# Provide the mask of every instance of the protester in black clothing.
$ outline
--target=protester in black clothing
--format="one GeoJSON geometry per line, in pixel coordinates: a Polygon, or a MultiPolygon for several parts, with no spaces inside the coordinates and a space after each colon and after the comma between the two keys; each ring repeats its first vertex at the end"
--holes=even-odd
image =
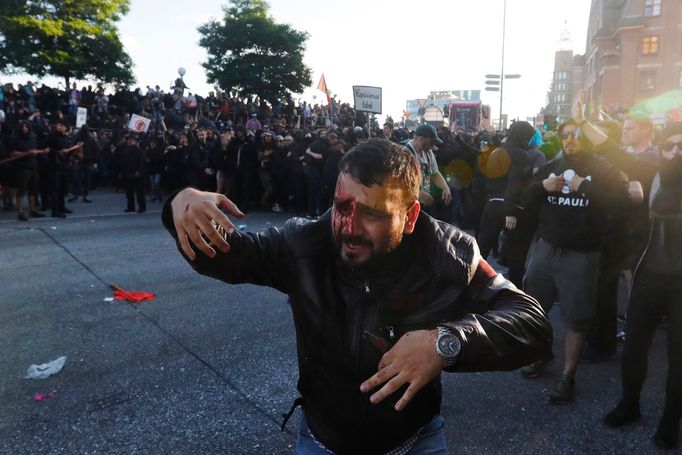
{"type": "MultiPolygon", "coordinates": [[[[627,211],[631,204],[626,179],[606,161],[592,153],[594,141],[588,133],[596,130],[585,118],[563,122],[559,129],[563,149],[561,158],[553,160],[538,171],[533,182],[523,192],[522,207],[539,212],[538,240],[529,263],[525,279],[525,290],[536,298],[547,312],[559,300],[562,319],[566,327],[564,342],[564,368],[561,376],[550,394],[550,402],[557,404],[567,403],[574,398],[575,374],[585,338],[594,318],[599,260],[609,220],[608,214],[627,211]]],[[[522,369],[522,375],[534,378],[542,372],[543,363],[539,362],[522,369]]],[[[606,141],[606,135],[601,134],[601,142],[606,141]]]]}
{"type": "Polygon", "coordinates": [[[319,216],[322,212],[323,201],[322,186],[322,175],[325,160],[329,152],[329,142],[327,138],[321,137],[310,144],[310,146],[306,149],[303,161],[303,173],[305,178],[307,203],[307,218],[313,218],[319,216]]]}
{"type": "Polygon", "coordinates": [[[220,137],[220,141],[216,152],[215,163],[217,186],[216,192],[227,196],[234,199],[234,184],[236,179],[235,175],[236,171],[236,157],[234,153],[234,149],[230,147],[233,140],[232,131],[224,132],[220,137]]]}
{"type": "Polygon", "coordinates": [[[160,136],[149,141],[145,150],[147,165],[147,173],[149,182],[151,198],[151,202],[161,202],[162,198],[161,179],[164,161],[163,156],[163,140],[160,136]]]}
{"type": "Polygon", "coordinates": [[[647,375],[647,356],[655,331],[664,315],[668,319],[667,340],[668,370],[665,395],[665,405],[654,439],[655,445],[663,449],[678,448],[680,421],[682,414],[682,124],[673,124],[664,131],[660,152],[661,159],[658,171],[648,191],[648,204],[650,212],[650,234],[648,242],[635,271],[630,299],[626,329],[627,334],[622,359],[622,399],[615,409],[605,416],[605,423],[615,428],[640,419],[640,394],[647,375]]]}
{"type": "Polygon", "coordinates": [[[207,184],[209,177],[213,175],[213,169],[210,168],[208,163],[209,155],[208,145],[206,141],[206,134],[205,130],[198,130],[196,134],[184,149],[185,154],[184,159],[185,184],[200,189],[207,189],[207,184]]]}
{"type": "Polygon", "coordinates": [[[126,139],[126,143],[122,153],[120,170],[121,176],[125,184],[126,191],[127,207],[124,212],[135,212],[135,199],[137,199],[138,208],[137,212],[142,213],[146,211],[146,205],[144,183],[144,179],[146,168],[146,158],[144,153],[137,143],[137,138],[131,133],[126,139]]]}
{"type": "Polygon", "coordinates": [[[69,147],[69,140],[66,134],[66,125],[63,120],[58,119],[55,125],[53,133],[49,136],[47,144],[49,148],[49,176],[51,201],[50,205],[53,217],[65,218],[67,213],[68,214],[73,212],[65,206],[65,198],[67,190],[67,172],[69,165],[70,155],[79,151],[82,144],[77,144],[73,146],[69,147]]]}
{"type": "Polygon", "coordinates": [[[88,197],[91,184],[92,174],[96,168],[99,160],[99,155],[100,151],[99,146],[96,141],[92,138],[88,127],[85,125],[79,130],[78,141],[83,143],[82,159],[77,163],[76,176],[76,180],[77,184],[75,190],[74,197],[80,194],[83,202],[88,203],[92,202],[88,197]]]}
{"type": "Polygon", "coordinates": [[[504,197],[504,208],[506,235],[503,250],[509,272],[508,277],[517,287],[522,287],[527,252],[533,237],[536,225],[534,221],[530,219],[521,204],[521,194],[532,178],[534,169],[539,169],[544,163],[544,156],[539,152],[533,154],[542,158],[541,164],[530,157],[531,139],[541,135],[529,122],[517,121],[512,124],[504,143],[504,148],[510,156],[510,167],[507,179],[504,197]]]}
{"type": "Polygon", "coordinates": [[[24,211],[23,200],[25,194],[28,193],[29,213],[31,217],[44,217],[44,215],[37,211],[36,203],[36,199],[38,191],[38,162],[37,155],[44,152],[38,149],[37,140],[35,134],[31,131],[31,127],[28,122],[24,121],[19,124],[19,129],[11,142],[9,157],[22,157],[11,162],[8,169],[13,178],[13,182],[16,189],[16,205],[18,212],[18,218],[21,222],[29,220],[24,211]]]}
{"type": "Polygon", "coordinates": [[[617,335],[618,295],[619,283],[623,270],[633,270],[644,248],[649,233],[648,218],[648,204],[641,202],[648,200],[648,192],[657,169],[655,164],[642,158],[642,156],[629,153],[620,147],[621,131],[620,125],[617,121],[598,122],[597,126],[607,134],[608,140],[597,148],[596,152],[628,178],[630,187],[641,194],[637,195],[631,191],[631,197],[636,203],[630,211],[609,214],[608,228],[601,254],[597,296],[596,315],[588,337],[586,345],[581,357],[582,361],[600,361],[615,357],[617,349],[617,335]]]}
{"type": "Polygon", "coordinates": [[[324,164],[322,175],[322,195],[323,212],[333,205],[333,195],[339,173],[339,164],[344,154],[344,143],[341,141],[336,133],[329,133],[327,137],[329,144],[328,152],[324,164]]]}
{"type": "Polygon", "coordinates": [[[276,146],[274,139],[274,132],[270,131],[266,131],[261,135],[261,139],[258,145],[257,159],[259,164],[257,172],[263,191],[260,202],[260,206],[264,209],[271,209],[272,203],[275,190],[274,185],[272,156],[276,146]]]}
{"type": "Polygon", "coordinates": [[[169,145],[164,148],[163,155],[163,163],[162,186],[170,193],[175,191],[184,185],[183,176],[183,162],[182,158],[184,154],[184,149],[187,144],[185,135],[179,138],[175,137],[169,137],[169,145]]]}

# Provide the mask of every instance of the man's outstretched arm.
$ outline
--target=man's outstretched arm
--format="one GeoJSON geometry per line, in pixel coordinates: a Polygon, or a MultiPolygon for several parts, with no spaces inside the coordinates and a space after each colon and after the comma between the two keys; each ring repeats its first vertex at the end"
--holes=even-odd
{"type": "Polygon", "coordinates": [[[292,269],[287,265],[288,250],[281,231],[274,228],[258,233],[239,232],[222,210],[242,219],[244,215],[231,200],[218,193],[202,192],[192,188],[185,188],[169,198],[163,209],[162,218],[164,225],[176,241],[179,250],[190,265],[199,273],[230,283],[249,283],[273,287],[285,293],[289,282],[288,272],[292,269]]]}

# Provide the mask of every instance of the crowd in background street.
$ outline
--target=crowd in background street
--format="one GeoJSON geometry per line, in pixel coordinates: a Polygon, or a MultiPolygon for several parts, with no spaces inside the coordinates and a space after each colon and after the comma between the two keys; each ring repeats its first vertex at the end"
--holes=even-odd
{"type": "MultiPolygon", "coordinates": [[[[16,210],[19,221],[42,216],[47,209],[55,217],[64,217],[73,210],[65,202],[89,202],[89,190],[106,185],[127,193],[125,211],[145,212],[146,207],[187,186],[225,194],[243,210],[287,211],[314,219],[331,207],[342,155],[359,142],[377,136],[408,146],[422,165],[422,206],[428,214],[475,233],[483,258],[493,255],[508,268],[510,280],[540,301],[547,312],[557,300],[567,329],[564,350],[564,370],[549,398],[555,404],[573,400],[578,360],[603,360],[616,355],[618,284],[626,270],[631,291],[630,312],[627,322],[623,363],[623,400],[605,419],[610,426],[621,426],[639,418],[639,396],[646,374],[646,355],[655,327],[665,315],[668,326],[668,389],[656,441],[662,448],[677,445],[682,401],[682,229],[680,222],[682,128],[676,123],[657,134],[648,118],[586,120],[579,111],[554,132],[542,132],[526,122],[514,122],[507,131],[467,133],[423,125],[411,132],[388,121],[381,127],[370,125],[368,116],[334,100],[327,106],[242,99],[220,91],[203,97],[190,93],[180,78],[167,94],[158,87],[107,94],[100,88],[57,90],[28,83],[16,89],[6,84],[0,91],[0,164],[4,210],[16,210]],[[147,133],[132,133],[127,127],[131,113],[152,119],[147,133]],[[87,108],[87,126],[73,129],[78,107],[87,108]],[[655,307],[646,294],[655,291],[658,297],[655,307]]],[[[551,357],[522,370],[524,377],[537,377],[551,357]]]]}

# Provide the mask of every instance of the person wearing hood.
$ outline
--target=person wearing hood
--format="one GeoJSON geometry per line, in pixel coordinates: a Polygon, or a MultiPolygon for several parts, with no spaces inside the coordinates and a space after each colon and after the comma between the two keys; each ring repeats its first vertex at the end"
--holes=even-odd
{"type": "Polygon", "coordinates": [[[27,121],[20,122],[18,130],[11,143],[10,151],[10,157],[21,157],[12,162],[11,167],[14,177],[13,182],[16,188],[16,205],[18,212],[18,220],[27,222],[28,218],[24,213],[23,198],[28,191],[29,208],[29,213],[31,217],[43,217],[45,216],[36,210],[36,198],[38,190],[38,167],[37,154],[44,152],[37,149],[37,142],[35,134],[31,130],[31,126],[27,121]]]}
{"type": "MultiPolygon", "coordinates": [[[[631,205],[627,180],[619,171],[593,152],[595,140],[606,141],[608,136],[597,131],[583,116],[562,123],[557,131],[562,141],[562,156],[548,163],[538,171],[533,182],[522,192],[522,206],[538,213],[538,240],[528,264],[524,290],[537,299],[548,313],[556,301],[560,301],[561,317],[566,329],[564,340],[564,366],[560,378],[550,393],[550,403],[563,404],[572,401],[575,391],[575,376],[583,344],[596,312],[597,281],[601,252],[608,229],[610,214],[628,211],[631,205]]],[[[539,376],[551,357],[521,369],[523,376],[529,378],[539,376]]]]}
{"type": "Polygon", "coordinates": [[[504,143],[504,148],[509,155],[510,165],[504,197],[504,208],[506,235],[503,249],[509,271],[509,278],[516,286],[521,287],[524,274],[524,268],[526,256],[535,228],[521,204],[521,194],[530,181],[535,171],[545,164],[544,155],[534,148],[543,144],[541,135],[530,123],[523,121],[517,121],[509,128],[509,134],[504,143]]]}
{"type": "Polygon", "coordinates": [[[508,136],[504,140],[501,147],[494,150],[487,162],[488,177],[486,183],[487,201],[481,219],[478,239],[484,259],[492,251],[496,249],[500,232],[505,228],[508,235],[507,248],[507,257],[510,266],[509,277],[514,284],[520,287],[523,276],[523,261],[520,257],[526,254],[521,245],[528,245],[532,236],[525,219],[524,212],[520,202],[521,193],[533,175],[533,160],[529,157],[530,142],[537,134],[535,128],[527,122],[515,122],[510,127],[508,136]]]}
{"type": "Polygon", "coordinates": [[[650,236],[635,271],[632,290],[630,294],[625,343],[622,359],[622,398],[618,405],[604,417],[607,426],[620,427],[640,419],[640,396],[647,373],[647,356],[654,334],[663,316],[667,316],[668,323],[667,338],[668,371],[665,395],[665,405],[654,439],[654,444],[661,449],[676,449],[679,444],[679,431],[682,412],[682,122],[667,127],[662,136],[664,140],[660,145],[658,171],[646,192],[648,196],[650,236]]]}

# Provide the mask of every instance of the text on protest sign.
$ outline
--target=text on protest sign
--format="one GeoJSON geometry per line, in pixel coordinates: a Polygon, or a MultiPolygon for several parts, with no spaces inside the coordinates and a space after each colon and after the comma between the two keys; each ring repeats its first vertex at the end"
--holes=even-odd
{"type": "Polygon", "coordinates": [[[76,127],[79,128],[86,124],[87,118],[87,109],[82,107],[79,107],[77,111],[76,127]]]}
{"type": "Polygon", "coordinates": [[[151,121],[150,119],[140,116],[134,113],[131,117],[128,127],[129,129],[138,133],[147,132],[151,121]]]}
{"type": "Polygon", "coordinates": [[[379,114],[382,113],[382,87],[360,86],[353,86],[354,102],[354,107],[356,111],[361,111],[379,114]]]}

